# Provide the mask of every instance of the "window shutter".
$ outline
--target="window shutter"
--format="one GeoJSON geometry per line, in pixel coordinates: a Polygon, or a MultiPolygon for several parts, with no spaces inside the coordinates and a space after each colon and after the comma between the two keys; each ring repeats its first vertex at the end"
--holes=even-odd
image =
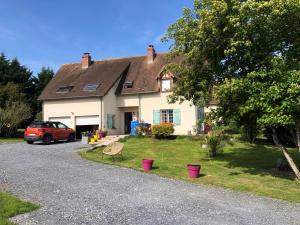
{"type": "Polygon", "coordinates": [[[173,111],[173,115],[174,119],[173,120],[175,121],[173,121],[175,125],[180,125],[181,123],[181,113],[180,109],[174,109],[173,111]]]}
{"type": "Polygon", "coordinates": [[[112,115],[111,114],[107,114],[107,127],[108,129],[112,129],[112,115]]]}
{"type": "Polygon", "coordinates": [[[153,110],[153,124],[160,124],[160,110],[153,110]]]}

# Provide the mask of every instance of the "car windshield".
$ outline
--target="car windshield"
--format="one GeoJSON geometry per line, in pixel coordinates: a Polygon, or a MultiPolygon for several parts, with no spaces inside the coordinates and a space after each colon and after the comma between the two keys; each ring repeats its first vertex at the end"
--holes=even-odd
{"type": "Polygon", "coordinates": [[[35,122],[31,123],[29,127],[32,128],[48,128],[49,127],[49,123],[41,122],[35,122]]]}

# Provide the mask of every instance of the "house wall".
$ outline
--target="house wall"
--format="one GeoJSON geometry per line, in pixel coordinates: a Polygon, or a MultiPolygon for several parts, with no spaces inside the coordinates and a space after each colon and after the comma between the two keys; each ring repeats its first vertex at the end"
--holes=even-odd
{"type": "Polygon", "coordinates": [[[134,107],[139,106],[139,100],[138,95],[122,95],[124,96],[119,96],[117,97],[117,101],[118,107],[134,107]]]}
{"type": "Polygon", "coordinates": [[[119,80],[118,80],[105,96],[103,98],[103,109],[102,118],[103,124],[102,129],[108,131],[108,134],[111,135],[122,134],[123,132],[121,124],[121,115],[120,110],[118,107],[118,100],[115,94],[117,86],[118,86],[119,80]],[[110,114],[115,115],[115,129],[108,129],[107,126],[107,114],[110,114]]]}
{"type": "Polygon", "coordinates": [[[75,129],[75,117],[78,116],[92,116],[99,115],[99,124],[101,127],[101,122],[100,118],[101,112],[101,100],[98,96],[98,98],[89,98],[58,100],[51,100],[43,101],[43,120],[49,120],[50,117],[69,117],[71,118],[70,127],[74,129],[75,129]]]}
{"type": "Polygon", "coordinates": [[[172,109],[180,109],[181,121],[180,125],[174,125],[175,134],[186,135],[188,134],[188,130],[195,134],[196,128],[196,107],[190,103],[191,102],[186,101],[180,104],[179,103],[171,104],[167,102],[167,96],[171,93],[162,93],[144,94],[140,95],[140,119],[145,122],[153,124],[153,110],[172,109]]]}
{"type": "Polygon", "coordinates": [[[75,120],[76,116],[90,116],[99,115],[99,129],[107,130],[109,135],[120,134],[124,134],[124,112],[137,112],[141,121],[148,123],[153,124],[153,110],[172,109],[180,109],[181,119],[180,125],[175,125],[175,134],[187,135],[189,130],[194,133],[196,126],[196,108],[188,102],[169,104],[167,101],[167,95],[170,93],[156,93],[136,95],[132,95],[116,96],[115,93],[117,87],[118,81],[102,99],[102,113],[101,110],[101,98],[85,98],[77,99],[44,101],[43,104],[44,120],[49,120],[50,117],[70,117],[71,119],[70,127],[75,129],[75,120]],[[107,114],[111,114],[115,115],[115,129],[107,129],[107,114]]]}

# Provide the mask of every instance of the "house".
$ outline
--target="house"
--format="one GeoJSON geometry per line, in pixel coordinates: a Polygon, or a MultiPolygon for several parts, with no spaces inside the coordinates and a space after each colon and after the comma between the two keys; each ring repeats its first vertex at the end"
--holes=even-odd
{"type": "Polygon", "coordinates": [[[174,77],[171,73],[163,73],[163,67],[169,62],[165,54],[156,54],[154,48],[151,44],[147,49],[147,55],[141,56],[93,61],[89,53],[83,53],[81,63],[63,64],[54,77],[43,91],[39,98],[42,102],[43,108],[43,119],[51,121],[59,121],[76,130],[78,138],[81,132],[94,129],[107,130],[109,134],[125,134],[130,132],[130,124],[132,120],[136,120],[154,124],[169,122],[174,124],[175,134],[180,134],[185,135],[189,133],[195,133],[197,121],[208,109],[198,108],[187,101],[181,103],[169,104],[167,98],[175,82],[174,77]]]}

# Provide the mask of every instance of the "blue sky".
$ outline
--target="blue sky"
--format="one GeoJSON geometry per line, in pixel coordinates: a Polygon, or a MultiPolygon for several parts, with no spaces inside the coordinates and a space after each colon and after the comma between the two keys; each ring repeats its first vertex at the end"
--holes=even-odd
{"type": "Polygon", "coordinates": [[[169,44],[161,43],[159,41],[166,31],[168,25],[176,21],[182,14],[182,8],[186,6],[191,7],[194,1],[190,0],[93,0],[83,0],[79,1],[71,0],[51,0],[46,1],[38,0],[8,0],[0,0],[0,52],[4,52],[8,58],[16,57],[25,65],[35,73],[39,71],[42,66],[49,66],[56,71],[61,64],[80,61],[83,52],[90,52],[93,59],[101,59],[137,55],[144,55],[148,44],[154,44],[157,52],[164,52],[168,50],[169,44]]]}

